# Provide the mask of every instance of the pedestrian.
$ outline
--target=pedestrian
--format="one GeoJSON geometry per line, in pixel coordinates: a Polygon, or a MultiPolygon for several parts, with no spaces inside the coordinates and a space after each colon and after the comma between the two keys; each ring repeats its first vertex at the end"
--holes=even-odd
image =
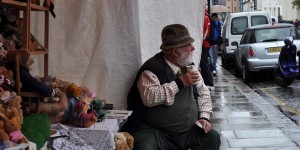
{"type": "Polygon", "coordinates": [[[201,55],[200,66],[200,68],[201,74],[203,78],[205,84],[209,89],[213,89],[214,87],[213,78],[212,74],[210,70],[209,62],[209,58],[210,42],[209,44],[208,39],[210,36],[210,18],[206,9],[204,18],[203,33],[202,51],[201,55]]]}
{"type": "Polygon", "coordinates": [[[211,16],[211,27],[213,31],[213,41],[214,41],[210,48],[209,52],[210,62],[210,71],[212,72],[213,76],[216,76],[216,64],[218,55],[218,51],[220,47],[220,45],[219,41],[221,37],[221,24],[219,20],[218,21],[218,17],[217,13],[213,13],[211,16]]]}
{"type": "Polygon", "coordinates": [[[210,93],[197,69],[193,71],[186,71],[185,66],[192,64],[192,56],[195,49],[193,45],[194,39],[190,37],[188,30],[185,26],[178,24],[172,24],[164,27],[161,34],[162,44],[160,47],[162,51],[158,53],[144,63],[138,72],[135,80],[129,92],[127,99],[128,110],[133,110],[132,114],[121,130],[131,133],[134,138],[134,149],[139,150],[159,150],[157,149],[172,150],[191,149],[196,150],[201,149],[217,150],[220,146],[220,135],[213,129],[209,120],[212,112],[212,107],[210,93]],[[202,128],[195,124],[200,123],[202,128]]]}

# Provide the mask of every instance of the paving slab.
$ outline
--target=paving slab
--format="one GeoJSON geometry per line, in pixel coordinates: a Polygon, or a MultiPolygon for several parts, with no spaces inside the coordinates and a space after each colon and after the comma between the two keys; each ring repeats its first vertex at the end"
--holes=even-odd
{"type": "Polygon", "coordinates": [[[238,139],[228,139],[229,146],[234,148],[235,147],[240,148],[238,147],[243,147],[248,148],[246,147],[260,148],[277,147],[283,147],[292,146],[296,146],[296,143],[292,141],[287,137],[284,137],[280,138],[256,138],[238,139]]]}
{"type": "Polygon", "coordinates": [[[214,129],[220,133],[221,137],[221,149],[224,150],[300,150],[300,127],[292,121],[266,100],[253,90],[223,68],[218,63],[217,75],[214,79],[215,89],[211,91],[212,103],[214,112],[211,121],[214,129]]]}

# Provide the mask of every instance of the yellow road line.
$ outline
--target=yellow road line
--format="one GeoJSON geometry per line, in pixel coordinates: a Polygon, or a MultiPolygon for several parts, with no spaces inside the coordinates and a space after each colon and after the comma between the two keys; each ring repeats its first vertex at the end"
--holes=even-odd
{"type": "Polygon", "coordinates": [[[269,96],[274,99],[279,103],[285,107],[287,109],[294,114],[297,114],[295,115],[300,116],[300,112],[299,112],[290,106],[285,103],[280,99],[271,94],[266,88],[260,88],[263,92],[269,96]]]}

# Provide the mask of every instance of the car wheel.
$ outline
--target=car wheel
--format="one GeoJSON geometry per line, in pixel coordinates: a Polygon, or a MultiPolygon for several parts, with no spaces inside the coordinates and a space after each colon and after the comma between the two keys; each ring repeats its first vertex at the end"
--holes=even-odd
{"type": "Polygon", "coordinates": [[[277,67],[274,72],[274,80],[279,86],[286,87],[290,85],[293,81],[293,79],[291,79],[284,77],[279,67],[277,67]]]}
{"type": "Polygon", "coordinates": [[[247,64],[244,62],[243,61],[242,68],[242,74],[244,82],[248,82],[252,81],[253,77],[253,73],[247,69],[247,64]]]}

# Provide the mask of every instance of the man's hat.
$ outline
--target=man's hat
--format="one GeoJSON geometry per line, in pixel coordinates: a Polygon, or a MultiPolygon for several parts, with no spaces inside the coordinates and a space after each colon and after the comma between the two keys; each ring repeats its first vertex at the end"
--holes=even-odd
{"type": "Polygon", "coordinates": [[[180,24],[172,24],[163,28],[161,35],[162,40],[162,44],[160,47],[160,49],[164,50],[174,48],[183,46],[188,45],[194,42],[194,39],[190,37],[190,35],[187,28],[184,26],[180,24]]]}

